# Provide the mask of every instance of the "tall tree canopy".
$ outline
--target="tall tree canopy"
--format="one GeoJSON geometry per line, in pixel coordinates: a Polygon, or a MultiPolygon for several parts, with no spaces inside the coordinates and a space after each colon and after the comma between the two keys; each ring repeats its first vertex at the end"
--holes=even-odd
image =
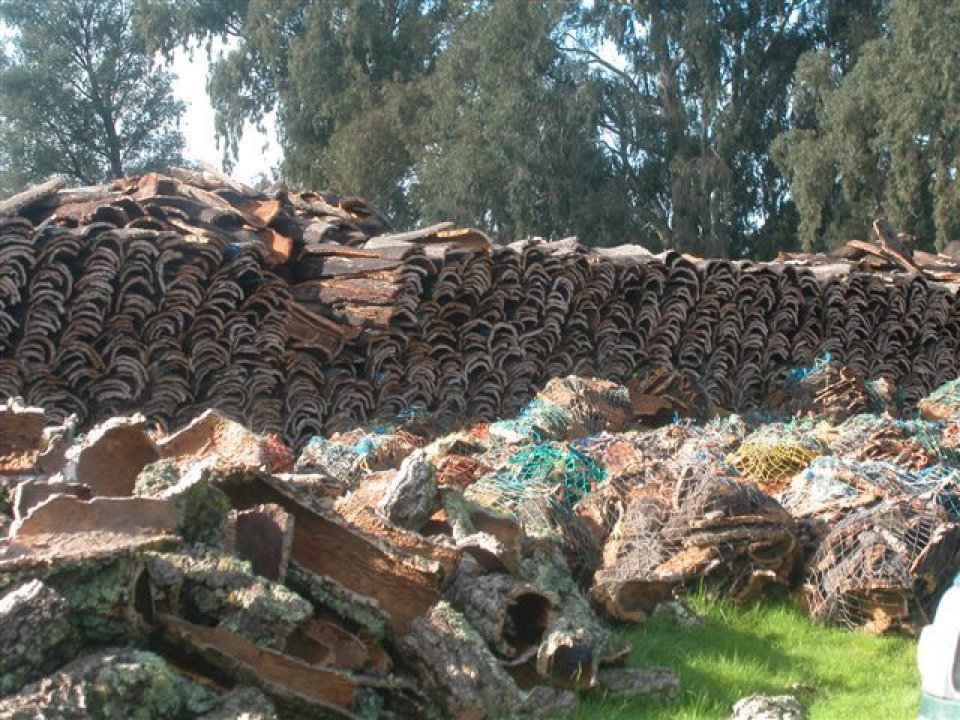
{"type": "Polygon", "coordinates": [[[955,61],[956,50],[948,47],[956,4],[899,0],[603,0],[566,2],[512,0],[138,0],[138,25],[155,50],[224,42],[214,59],[208,85],[228,155],[236,153],[244,128],[276,110],[286,175],[292,182],[369,196],[401,225],[448,217],[487,228],[503,238],[576,233],[589,242],[635,241],[711,255],[763,256],[797,244],[797,224],[808,247],[855,232],[881,206],[894,222],[917,232],[950,235],[953,209],[952,120],[953,87],[936,70],[955,61]]]}
{"type": "Polygon", "coordinates": [[[428,220],[450,217],[463,222],[481,222],[502,237],[511,238],[547,233],[557,236],[575,234],[599,244],[621,243],[631,239],[631,215],[627,193],[603,155],[599,140],[602,96],[585,63],[562,52],[559,43],[577,17],[566,3],[532,3],[527,0],[501,0],[478,4],[458,16],[451,25],[449,44],[438,60],[433,75],[421,85],[429,103],[417,139],[412,193],[428,220]]]}
{"type": "Polygon", "coordinates": [[[235,153],[245,125],[277,109],[286,176],[294,182],[368,196],[401,225],[444,216],[474,223],[507,238],[528,233],[564,234],[577,231],[595,240],[624,239],[628,208],[596,143],[599,98],[580,63],[565,56],[555,42],[576,4],[498,0],[492,3],[457,0],[311,0],[274,3],[234,0],[178,2],[140,0],[140,26],[160,50],[224,39],[230,48],[213,63],[208,87],[228,153],[235,153]]]}
{"type": "Polygon", "coordinates": [[[4,157],[1,183],[11,190],[51,173],[62,173],[82,183],[93,183],[114,176],[180,161],[183,138],[177,126],[185,106],[172,95],[170,75],[155,67],[132,27],[132,3],[102,0],[3,0],[0,4],[0,18],[12,32],[0,74],[0,151],[4,157]]]}
{"type": "Polygon", "coordinates": [[[805,56],[798,72],[794,104],[796,127],[778,141],[776,155],[787,173],[800,215],[800,236],[806,248],[832,247],[852,237],[865,235],[873,218],[884,215],[896,227],[916,235],[922,243],[941,246],[960,237],[960,186],[958,180],[960,145],[960,4],[935,0],[899,0],[891,4],[882,36],[865,44],[848,73],[829,51],[805,56]]]}
{"type": "Polygon", "coordinates": [[[440,49],[449,8],[447,0],[197,0],[139,0],[139,24],[145,36],[161,51],[223,39],[229,48],[212,62],[208,88],[217,116],[217,131],[226,141],[227,154],[236,153],[245,125],[258,123],[270,111],[277,110],[285,173],[293,182],[362,194],[373,200],[402,225],[417,219],[417,212],[411,207],[405,180],[413,163],[405,131],[417,122],[423,105],[415,81],[431,71],[440,49]]]}
{"type": "Polygon", "coordinates": [[[789,243],[795,229],[787,185],[768,152],[775,137],[789,127],[789,87],[799,56],[823,42],[842,42],[852,47],[858,40],[850,35],[851,19],[860,17],[846,3],[797,0],[742,0],[734,3],[705,0],[596,0],[578,37],[571,38],[570,51],[588,58],[604,82],[605,113],[603,124],[610,159],[629,191],[647,243],[717,255],[762,254],[789,243]],[[831,24],[837,40],[829,40],[823,30],[831,24]]]}

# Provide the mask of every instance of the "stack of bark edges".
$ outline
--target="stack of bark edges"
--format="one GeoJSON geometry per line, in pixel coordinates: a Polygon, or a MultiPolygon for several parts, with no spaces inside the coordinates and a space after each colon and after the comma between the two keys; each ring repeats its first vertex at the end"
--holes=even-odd
{"type": "Polygon", "coordinates": [[[136,410],[164,429],[173,429],[211,407],[257,431],[274,432],[297,449],[313,436],[375,422],[420,416],[442,426],[513,415],[551,378],[574,374],[622,382],[671,374],[673,382],[716,407],[743,410],[763,404],[791,369],[828,355],[856,377],[890,383],[905,408],[957,373],[960,312],[956,290],[960,266],[945,257],[916,252],[878,223],[878,244],[853,241],[834,256],[785,256],[771,264],[700,259],[671,251],[654,256],[636,245],[590,251],[573,240],[495,245],[479,231],[442,225],[396,234],[375,207],[360,199],[274,187],[259,192],[210,171],[173,170],[117,180],[102,186],[67,189],[56,179],[0,203],[0,398],[20,396],[59,423],[74,415],[81,427],[136,410]]]}

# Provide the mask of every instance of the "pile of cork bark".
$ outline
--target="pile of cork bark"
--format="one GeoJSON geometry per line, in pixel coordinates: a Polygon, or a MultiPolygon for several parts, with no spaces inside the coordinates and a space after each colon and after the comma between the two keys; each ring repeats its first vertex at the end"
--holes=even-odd
{"type": "Polygon", "coordinates": [[[570,573],[559,544],[528,536],[521,522],[463,497],[461,489],[443,484],[423,450],[380,461],[387,470],[352,477],[306,469],[276,436],[258,435],[216,413],[208,411],[174,434],[150,433],[142,416],[113,418],[79,438],[71,424],[54,425],[42,410],[13,403],[0,407],[0,470],[6,538],[0,542],[0,715],[7,717],[235,717],[241,711],[256,717],[410,718],[559,717],[576,707],[577,691],[601,690],[625,696],[674,693],[678,683],[671,669],[622,667],[630,648],[618,647],[570,573]]]}
{"type": "Polygon", "coordinates": [[[916,629],[960,564],[960,380],[960,267],[948,258],[917,252],[878,222],[875,244],[853,241],[833,256],[784,256],[772,264],[710,260],[634,247],[591,250],[572,240],[495,245],[481,232],[444,224],[397,234],[369,202],[277,186],[259,192],[215,173],[173,170],[80,189],[53,180],[0,203],[0,564],[0,716],[54,718],[92,715],[223,718],[238,713],[315,717],[556,717],[574,708],[578,693],[599,690],[626,697],[677,690],[670,669],[626,667],[630,648],[615,645],[605,619],[639,623],[655,613],[686,617],[677,595],[697,587],[740,601],[794,591],[816,617],[876,631],[916,629]]]}
{"type": "Polygon", "coordinates": [[[211,410],[172,433],[150,428],[142,415],[112,418],[85,433],[17,400],[0,407],[0,635],[0,716],[28,717],[132,716],[225,718],[244,711],[254,717],[561,717],[574,709],[581,693],[598,692],[624,699],[675,694],[678,680],[671,668],[629,666],[630,647],[614,642],[610,621],[638,623],[660,615],[682,624],[696,621],[682,603],[683,592],[698,589],[741,603],[793,592],[816,618],[877,632],[917,630],[960,567],[960,381],[950,382],[920,402],[922,418],[897,417],[895,401],[882,385],[852,382],[847,371],[828,360],[793,374],[780,389],[787,415],[724,415],[660,423],[661,414],[687,412],[671,382],[620,384],[571,376],[552,380],[516,417],[430,438],[415,424],[368,427],[311,439],[297,455],[276,434],[259,434],[211,410]],[[807,415],[791,416],[793,406],[809,402],[807,415]]]}
{"type": "Polygon", "coordinates": [[[960,265],[945,257],[914,251],[878,224],[876,244],[852,242],[834,256],[786,256],[771,264],[705,260],[670,252],[654,255],[635,245],[591,251],[574,240],[494,245],[480,232],[444,224],[395,234],[375,208],[360,199],[289,190],[281,185],[258,191],[211,172],[172,170],[71,190],[54,180],[0,203],[0,398],[20,396],[61,422],[73,414],[84,428],[115,415],[139,412],[169,430],[212,408],[259,431],[278,433],[297,449],[315,435],[418,414],[446,426],[513,415],[551,378],[573,374],[653,384],[689,406],[743,410],[766,402],[787,371],[830,353],[853,377],[890,383],[905,408],[957,373],[960,312],[956,291],[960,265]]]}

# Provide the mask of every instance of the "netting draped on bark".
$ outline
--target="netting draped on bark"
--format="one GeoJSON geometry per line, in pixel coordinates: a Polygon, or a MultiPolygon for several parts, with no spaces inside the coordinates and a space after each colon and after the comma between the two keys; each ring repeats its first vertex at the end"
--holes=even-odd
{"type": "Polygon", "coordinates": [[[545,442],[524,446],[512,453],[499,468],[480,479],[468,492],[471,497],[480,498],[499,509],[515,515],[532,528],[548,528],[555,525],[557,515],[569,514],[575,504],[583,498],[606,478],[606,470],[592,459],[566,443],[545,442]]]}
{"type": "Polygon", "coordinates": [[[951,519],[960,519],[960,468],[939,464],[916,471],[888,462],[876,461],[864,461],[843,457],[824,456],[817,458],[793,478],[783,492],[776,497],[796,517],[806,517],[815,515],[836,504],[856,498],[883,498],[906,496],[928,499],[943,507],[951,519]]]}
{"type": "Polygon", "coordinates": [[[300,453],[296,469],[300,472],[320,472],[340,481],[346,486],[352,486],[363,473],[398,467],[404,458],[411,452],[425,443],[423,438],[403,430],[383,426],[365,430],[361,430],[345,433],[337,433],[329,438],[319,437],[311,438],[300,453]]]}
{"type": "Polygon", "coordinates": [[[491,426],[491,432],[509,442],[564,440],[582,438],[610,429],[618,430],[623,426],[630,414],[630,396],[626,388],[615,383],[595,380],[588,382],[576,377],[553,378],[539,394],[520,411],[516,418],[498,421],[491,426]]]}
{"type": "Polygon", "coordinates": [[[859,511],[840,521],[826,535],[808,565],[805,592],[808,605],[813,617],[877,631],[899,627],[915,630],[928,620],[936,601],[956,572],[956,560],[960,545],[960,527],[945,521],[944,511],[934,504],[915,499],[895,498],[859,511]]]}
{"type": "Polygon", "coordinates": [[[727,457],[727,462],[735,468],[743,476],[770,488],[778,487],[808,465],[811,461],[822,453],[822,449],[813,437],[794,424],[772,424],[764,426],[748,435],[736,451],[727,457]]]}
{"type": "MultiPolygon", "coordinates": [[[[817,619],[878,632],[917,629],[960,566],[960,471],[949,439],[953,420],[875,415],[778,417],[772,411],[715,417],[706,423],[682,418],[651,429],[648,417],[628,419],[624,392],[609,384],[577,378],[549,384],[506,433],[505,423],[470,426],[428,441],[405,425],[366,427],[308,441],[290,475],[288,457],[279,470],[275,436],[254,434],[219,416],[203,416],[179,433],[153,439],[140,419],[115,419],[89,434],[76,448],[52,450],[70,431],[27,421],[39,412],[13,405],[0,410],[1,460],[18,473],[51,462],[64,462],[71,492],[106,493],[103,474],[90,471],[91,457],[111,457],[104,439],[123,427],[127,461],[113,463],[111,488],[118,493],[120,469],[161,456],[139,472],[129,470],[137,497],[72,497],[41,482],[20,490],[11,500],[14,533],[28,536],[72,521],[143,534],[158,521],[188,547],[174,555],[167,551],[148,563],[151,611],[165,639],[206,659],[229,659],[226,674],[241,672],[245,682],[264,682],[253,670],[264,656],[310,671],[315,700],[330,692],[330,669],[309,663],[328,652],[326,638],[346,643],[338,703],[354,711],[365,697],[397,709],[397,716],[423,716],[424,687],[454,716],[493,704],[512,717],[569,708],[571,694],[547,690],[551,682],[579,688],[602,684],[601,661],[617,655],[596,609],[617,621],[640,622],[684,591],[699,589],[741,602],[797,591],[817,619]],[[417,692],[392,691],[391,656],[419,675],[417,692]],[[512,672],[542,683],[537,695],[522,692],[512,672]],[[472,668],[468,675],[443,673],[450,663],[472,668]],[[197,542],[209,547],[193,562],[197,542]],[[216,463],[239,464],[241,469],[223,470],[216,463]],[[382,673],[371,688],[368,671],[382,673]],[[193,485],[193,464],[203,471],[193,485]]],[[[55,563],[50,585],[69,605],[82,599],[85,577],[59,576],[55,563]]],[[[125,572],[122,615],[136,612],[139,580],[125,572]]],[[[69,534],[44,535],[35,552],[54,552],[69,534]]],[[[117,608],[100,604],[87,616],[117,622],[117,608]]],[[[282,677],[262,686],[277,700],[285,698],[282,677]]]]}
{"type": "Polygon", "coordinates": [[[773,586],[787,587],[797,559],[798,547],[791,518],[779,505],[752,485],[744,484],[726,472],[725,466],[702,451],[698,453],[689,452],[687,461],[672,464],[667,470],[651,474],[649,482],[636,484],[622,493],[619,502],[621,509],[606,541],[602,565],[594,578],[593,595],[611,614],[622,619],[636,619],[647,614],[676,588],[700,587],[741,600],[764,596],[773,586]]]}
{"type": "Polygon", "coordinates": [[[941,385],[919,402],[919,409],[924,416],[932,419],[947,420],[960,418],[960,378],[941,385]]]}
{"type": "Polygon", "coordinates": [[[491,425],[491,432],[519,441],[543,442],[560,437],[566,429],[570,421],[568,414],[559,406],[539,399],[535,399],[526,405],[515,419],[499,421],[491,425]]]}
{"type": "Polygon", "coordinates": [[[781,381],[774,385],[772,396],[785,412],[798,415],[813,415],[835,422],[860,413],[877,412],[892,409],[896,406],[895,392],[888,380],[881,377],[870,379],[853,371],[848,367],[836,361],[831,352],[827,351],[809,364],[792,368],[784,372],[781,381]]]}
{"type": "Polygon", "coordinates": [[[927,420],[894,418],[886,414],[874,415],[865,414],[852,417],[835,428],[834,435],[829,442],[829,449],[832,454],[862,460],[888,461],[911,470],[918,470],[944,460],[954,461],[956,457],[955,451],[944,446],[942,442],[944,428],[942,423],[927,420]]]}
{"type": "MultiPolygon", "coordinates": [[[[811,412],[794,416],[791,405],[739,415],[722,414],[705,422],[679,418],[652,429],[629,419],[634,398],[625,388],[605,381],[570,378],[554,380],[513,418],[471,428],[431,443],[427,450],[442,486],[464,488],[468,499],[519,521],[529,534],[562,548],[575,575],[589,584],[594,599],[614,617],[639,620],[677,589],[699,587],[743,601],[803,583],[816,617],[879,630],[913,626],[935,593],[918,590],[927,555],[934,551],[947,568],[958,565],[948,546],[930,541],[950,532],[960,513],[960,473],[957,449],[949,442],[955,421],[941,418],[890,415],[878,389],[865,386],[827,356],[787,377],[786,387],[810,403],[811,412]],[[851,518],[869,517],[878,512],[881,542],[836,534],[851,518]],[[876,555],[900,552],[922,560],[888,568],[876,555]],[[864,567],[847,583],[834,581],[846,571],[851,552],[864,567]]],[[[345,461],[347,473],[369,471],[380,447],[401,442],[404,434],[383,429],[351,433],[311,442],[300,460],[323,457],[329,466],[345,461]]],[[[938,390],[933,396],[942,402],[949,394],[938,390]]]]}

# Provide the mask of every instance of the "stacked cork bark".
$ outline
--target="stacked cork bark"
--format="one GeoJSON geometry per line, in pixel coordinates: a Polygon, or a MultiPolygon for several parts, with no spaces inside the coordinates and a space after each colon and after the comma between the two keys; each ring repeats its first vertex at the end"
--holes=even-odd
{"type": "Polygon", "coordinates": [[[272,188],[259,192],[212,173],[177,170],[70,191],[53,181],[0,204],[0,398],[20,395],[59,421],[74,413],[83,425],[137,409],[164,427],[177,426],[209,406],[258,430],[280,432],[297,447],[313,435],[421,413],[442,424],[512,415],[552,377],[574,374],[624,381],[667,373],[697,401],[736,410],[765,402],[795,367],[808,365],[827,354],[861,378],[887,381],[907,407],[957,372],[960,313],[955,284],[960,269],[945,258],[852,242],[838,258],[792,256],[770,264],[704,260],[669,252],[655,256],[636,246],[592,251],[572,240],[494,246],[481,232],[444,225],[395,234],[375,208],[358,199],[272,188]]]}

